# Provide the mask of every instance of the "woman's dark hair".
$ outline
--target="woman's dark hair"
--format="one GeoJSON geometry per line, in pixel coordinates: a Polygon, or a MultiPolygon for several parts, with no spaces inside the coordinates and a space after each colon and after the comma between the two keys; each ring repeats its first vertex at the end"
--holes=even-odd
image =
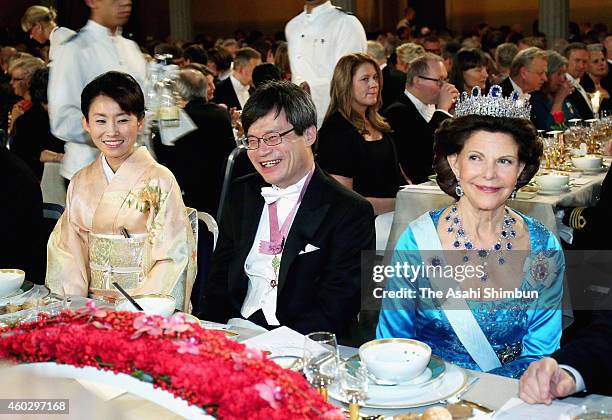
{"type": "Polygon", "coordinates": [[[30,86],[29,91],[33,102],[43,104],[48,104],[47,95],[47,91],[49,72],[49,67],[44,67],[40,68],[34,72],[30,80],[30,86]]]}
{"type": "Polygon", "coordinates": [[[117,102],[122,110],[127,113],[136,115],[139,120],[144,118],[145,112],[144,98],[143,93],[139,85],[133,77],[129,74],[116,71],[110,71],[99,76],[84,87],[81,96],[81,110],[87,121],[88,121],[90,105],[97,96],[106,96],[117,102]]]}
{"type": "Polygon", "coordinates": [[[458,51],[453,60],[453,64],[449,76],[449,82],[455,86],[460,92],[464,91],[465,81],[463,76],[463,72],[476,67],[486,67],[488,63],[487,58],[481,50],[477,48],[463,48],[458,51]]]}
{"type": "Polygon", "coordinates": [[[519,118],[495,117],[476,115],[469,115],[462,117],[448,119],[443,122],[434,135],[434,159],[433,164],[437,177],[437,182],[441,189],[449,195],[458,199],[455,191],[457,180],[446,157],[461,152],[466,142],[475,132],[482,131],[493,133],[503,133],[511,136],[518,145],[518,157],[520,162],[526,165],[517,178],[517,189],[527,184],[539,169],[543,147],[537,136],[537,132],[530,120],[519,118]]]}

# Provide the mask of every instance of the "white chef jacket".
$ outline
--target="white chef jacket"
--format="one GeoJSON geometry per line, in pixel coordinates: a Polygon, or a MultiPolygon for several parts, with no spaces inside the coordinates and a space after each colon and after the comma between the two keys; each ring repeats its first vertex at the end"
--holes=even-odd
{"type": "Polygon", "coordinates": [[[48,93],[50,125],[52,133],[58,138],[65,141],[65,153],[60,171],[61,176],[69,179],[79,170],[95,160],[98,153],[89,136],[82,127],[80,101],[82,89],[97,76],[111,70],[126,72],[133,76],[142,88],[146,74],[146,63],[137,44],[122,37],[120,28],[114,36],[108,28],[90,20],[76,36],[63,43],[55,53],[53,64],[50,69],[48,93]]]}
{"type": "Polygon", "coordinates": [[[305,81],[309,84],[313,101],[316,107],[318,120],[318,127],[320,127],[330,102],[330,84],[335,66],[342,56],[356,52],[367,52],[367,41],[365,31],[359,20],[354,16],[332,6],[331,1],[327,2],[314,8],[310,14],[306,14],[306,8],[286,25],[285,32],[288,43],[288,52],[293,82],[299,84],[305,81]]]}
{"type": "Polygon", "coordinates": [[[48,53],[49,61],[52,61],[55,57],[55,52],[59,49],[60,45],[69,39],[76,34],[76,32],[68,28],[56,26],[51,32],[49,37],[49,41],[50,45],[48,53]]]}

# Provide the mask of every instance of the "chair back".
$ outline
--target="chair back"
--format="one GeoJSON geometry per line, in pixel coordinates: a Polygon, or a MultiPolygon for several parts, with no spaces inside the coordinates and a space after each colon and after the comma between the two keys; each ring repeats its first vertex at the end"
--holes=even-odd
{"type": "Polygon", "coordinates": [[[43,173],[41,181],[41,187],[43,198],[43,202],[48,203],[55,203],[64,206],[66,201],[66,188],[65,179],[60,174],[60,170],[61,164],[56,162],[46,162],[44,165],[43,173]]]}
{"type": "Polygon", "coordinates": [[[225,204],[231,183],[236,178],[246,175],[255,171],[255,169],[248,158],[246,148],[243,146],[237,146],[228,157],[225,171],[223,184],[220,197],[218,210],[216,220],[219,225],[221,222],[221,217],[225,204]]]}
{"type": "Polygon", "coordinates": [[[217,223],[213,217],[209,214],[205,212],[198,211],[198,219],[204,222],[209,232],[213,234],[213,251],[216,246],[216,242],[218,237],[219,232],[217,223]]]}
{"type": "Polygon", "coordinates": [[[198,224],[197,253],[197,272],[191,295],[192,313],[197,314],[201,312],[201,299],[204,288],[210,269],[211,260],[218,234],[218,229],[217,224],[213,217],[204,212],[198,212],[198,224]]]}

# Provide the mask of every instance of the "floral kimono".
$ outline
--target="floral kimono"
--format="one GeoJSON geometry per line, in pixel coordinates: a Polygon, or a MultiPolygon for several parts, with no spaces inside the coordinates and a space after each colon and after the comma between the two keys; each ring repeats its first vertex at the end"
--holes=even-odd
{"type": "Polygon", "coordinates": [[[48,256],[46,284],[54,292],[59,294],[88,296],[113,301],[118,295],[112,283],[117,282],[132,295],[147,294],[172,294],[176,299],[176,308],[188,311],[191,291],[195,277],[196,263],[196,253],[195,236],[175,178],[169,170],[155,162],[145,147],[139,147],[119,168],[109,183],[104,172],[102,156],[74,176],[68,189],[65,211],[52,232],[47,246],[48,256]]]}

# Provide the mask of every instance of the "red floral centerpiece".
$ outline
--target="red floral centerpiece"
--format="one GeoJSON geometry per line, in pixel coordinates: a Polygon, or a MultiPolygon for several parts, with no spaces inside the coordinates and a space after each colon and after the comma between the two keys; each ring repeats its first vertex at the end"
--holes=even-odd
{"type": "Polygon", "coordinates": [[[38,320],[12,327],[0,328],[0,357],[19,363],[52,362],[80,367],[87,366],[130,375],[159,387],[192,404],[202,408],[207,414],[224,419],[301,419],[312,418],[339,419],[344,418],[340,410],[326,403],[298,373],[287,370],[268,360],[262,352],[227,339],[222,332],[205,330],[198,324],[187,323],[181,314],[166,318],[130,312],[115,312],[109,308],[97,307],[90,301],[87,307],[75,311],[67,310],[56,316],[41,313],[38,320]]]}

